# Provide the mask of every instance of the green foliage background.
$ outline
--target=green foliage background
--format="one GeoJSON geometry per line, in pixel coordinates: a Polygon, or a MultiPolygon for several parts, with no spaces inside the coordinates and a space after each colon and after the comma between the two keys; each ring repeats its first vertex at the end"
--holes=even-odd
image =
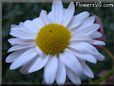
{"type": "MultiPolygon", "coordinates": [[[[43,70],[41,70],[37,72],[27,75],[24,75],[19,72],[19,69],[13,71],[9,70],[9,65],[11,64],[6,64],[5,61],[6,56],[10,54],[8,53],[7,52],[8,48],[12,47],[11,46],[7,41],[11,36],[9,35],[10,27],[13,24],[17,24],[18,26],[19,22],[21,22],[38,17],[41,10],[42,9],[46,10],[49,12],[51,9],[51,3],[2,3],[2,45],[3,43],[2,48],[3,69],[2,78],[3,78],[2,81],[3,84],[41,84],[42,82],[42,78],[43,70]]],[[[88,11],[92,14],[94,14],[98,16],[102,19],[103,24],[105,33],[106,49],[107,49],[114,55],[114,19],[114,7],[102,8],[103,7],[99,8],[100,7],[92,8],[93,7],[85,8],[77,7],[76,10],[75,14],[77,14],[83,11],[88,11]]],[[[113,68],[113,61],[107,53],[102,50],[99,50],[105,55],[106,59],[102,62],[98,62],[97,64],[92,64],[88,63],[88,64],[91,68],[93,71],[95,75],[95,77],[94,79],[90,79],[86,77],[82,77],[82,84],[94,84],[109,83],[109,82],[106,81],[109,80],[111,76],[112,77],[114,78],[114,72],[112,68],[113,68]],[[106,72],[106,74],[105,74],[101,72],[106,72]]],[[[64,5],[65,9],[68,5],[66,2],[64,5]]],[[[72,84],[71,83],[68,79],[67,82],[68,83],[72,84]]],[[[113,83],[114,83],[114,80],[113,82],[110,82],[113,83]]]]}

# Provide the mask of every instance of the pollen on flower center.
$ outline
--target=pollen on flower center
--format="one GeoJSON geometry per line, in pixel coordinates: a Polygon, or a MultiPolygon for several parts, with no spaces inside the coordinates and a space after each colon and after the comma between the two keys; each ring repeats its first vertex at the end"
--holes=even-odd
{"type": "Polygon", "coordinates": [[[70,37],[71,35],[68,29],[65,27],[61,25],[57,24],[50,24],[46,25],[43,27],[41,29],[38,33],[36,39],[36,43],[39,47],[45,54],[54,55],[58,54],[64,51],[64,49],[68,46],[70,37]]]}

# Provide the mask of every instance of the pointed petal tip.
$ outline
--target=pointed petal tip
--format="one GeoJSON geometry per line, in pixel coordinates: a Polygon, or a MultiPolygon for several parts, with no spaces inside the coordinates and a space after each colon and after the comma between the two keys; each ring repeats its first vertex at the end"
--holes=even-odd
{"type": "Polygon", "coordinates": [[[88,61],[92,63],[95,64],[97,63],[97,62],[96,58],[90,58],[92,59],[88,61]]]}
{"type": "Polygon", "coordinates": [[[84,11],[84,12],[89,14],[89,12],[88,11],[84,11]]]}
{"type": "Polygon", "coordinates": [[[5,62],[8,63],[9,63],[8,59],[6,57],[5,62]]]}
{"type": "Polygon", "coordinates": [[[99,29],[100,28],[100,24],[94,23],[96,24],[93,24],[94,27],[99,29]]]}
{"type": "Polygon", "coordinates": [[[11,60],[10,62],[8,57],[6,57],[5,62],[7,63],[11,63],[11,60]]]}
{"type": "Polygon", "coordinates": [[[31,67],[28,71],[28,73],[32,73],[38,71],[36,70],[31,67]]]}
{"type": "Polygon", "coordinates": [[[6,40],[10,43],[11,39],[6,40]]]}
{"type": "Polygon", "coordinates": [[[69,5],[69,7],[71,7],[75,8],[75,6],[73,1],[71,1],[69,5]]]}
{"type": "Polygon", "coordinates": [[[31,69],[30,70],[29,68],[28,73],[36,72],[31,69]]]}
{"type": "Polygon", "coordinates": [[[16,65],[15,67],[12,63],[9,69],[12,70],[18,69],[16,67],[16,65]]]}
{"type": "Polygon", "coordinates": [[[89,16],[91,14],[87,11],[83,11],[82,14],[85,14],[89,16]]]}
{"type": "Polygon", "coordinates": [[[52,9],[54,5],[57,4],[62,4],[62,0],[53,0],[52,7],[52,9]]]}
{"type": "Polygon", "coordinates": [[[53,3],[60,2],[58,3],[62,3],[62,0],[53,0],[53,3]]]}
{"type": "Polygon", "coordinates": [[[12,52],[9,48],[7,52],[8,53],[12,52]]]}
{"type": "Polygon", "coordinates": [[[94,18],[97,16],[94,15],[90,17],[94,18]]]}
{"type": "Polygon", "coordinates": [[[93,78],[94,78],[94,74],[90,77],[93,78]]]}
{"type": "Polygon", "coordinates": [[[105,46],[107,44],[104,42],[102,42],[102,46],[105,46]]]}
{"type": "Polygon", "coordinates": [[[91,62],[94,64],[98,63],[97,62],[96,58],[94,61],[91,62]]]}
{"type": "Polygon", "coordinates": [[[103,55],[99,53],[99,55],[98,60],[101,61],[105,60],[105,56],[103,56],[103,55]]]}

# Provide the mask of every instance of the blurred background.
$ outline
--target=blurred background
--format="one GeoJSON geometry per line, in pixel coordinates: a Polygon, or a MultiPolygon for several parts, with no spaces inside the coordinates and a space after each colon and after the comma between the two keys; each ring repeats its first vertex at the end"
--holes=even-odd
{"type": "MultiPolygon", "coordinates": [[[[34,18],[38,17],[41,10],[42,9],[47,10],[48,13],[51,9],[51,3],[2,3],[2,45],[3,43],[2,48],[2,84],[22,84],[37,85],[42,83],[42,78],[43,70],[38,71],[34,73],[28,75],[24,75],[19,72],[19,69],[11,71],[9,68],[10,64],[6,64],[5,62],[5,58],[11,53],[7,53],[8,48],[12,47],[11,46],[7,41],[11,36],[9,35],[10,27],[13,24],[19,24],[19,22],[23,22],[26,20],[30,19],[30,20],[34,18]]],[[[97,8],[90,7],[86,8],[76,7],[76,11],[75,14],[77,14],[83,11],[88,11],[92,14],[96,15],[102,19],[105,35],[105,40],[106,44],[105,48],[101,49],[98,50],[106,57],[104,61],[100,62],[100,60],[97,64],[93,64],[89,63],[88,64],[93,71],[95,75],[95,78],[93,79],[91,79],[87,77],[83,76],[82,79],[82,84],[98,84],[96,85],[103,84],[114,84],[114,47],[114,7],[105,7],[107,8],[101,7],[95,7],[97,8]]],[[[66,84],[72,84],[67,78],[66,84]]],[[[68,5],[68,3],[64,3],[64,4],[65,9],[68,5]]]]}

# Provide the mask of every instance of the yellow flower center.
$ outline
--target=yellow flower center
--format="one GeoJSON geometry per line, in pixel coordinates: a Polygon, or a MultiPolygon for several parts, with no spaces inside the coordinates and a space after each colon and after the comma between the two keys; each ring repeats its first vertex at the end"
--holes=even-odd
{"type": "Polygon", "coordinates": [[[56,55],[64,51],[65,47],[66,49],[69,43],[69,40],[71,35],[68,29],[65,27],[61,25],[57,24],[49,24],[47,25],[46,25],[43,27],[41,29],[38,33],[35,42],[36,40],[36,43],[42,51],[46,54],[52,55],[56,55]]]}

